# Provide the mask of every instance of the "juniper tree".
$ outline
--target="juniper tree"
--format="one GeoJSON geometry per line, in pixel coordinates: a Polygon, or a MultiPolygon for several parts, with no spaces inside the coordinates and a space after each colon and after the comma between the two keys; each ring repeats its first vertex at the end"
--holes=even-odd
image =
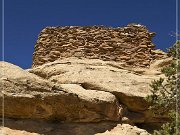
{"type": "Polygon", "coordinates": [[[171,63],[167,66],[162,69],[161,71],[165,74],[166,78],[166,79],[161,78],[158,80],[154,80],[150,85],[152,94],[147,97],[146,99],[150,104],[150,109],[155,113],[162,114],[160,115],[168,114],[170,118],[170,121],[167,123],[163,124],[162,129],[154,132],[154,135],[180,135],[180,98],[179,100],[180,96],[180,40],[178,40],[173,46],[168,49],[168,55],[172,57],[173,57],[173,59],[171,63]]]}

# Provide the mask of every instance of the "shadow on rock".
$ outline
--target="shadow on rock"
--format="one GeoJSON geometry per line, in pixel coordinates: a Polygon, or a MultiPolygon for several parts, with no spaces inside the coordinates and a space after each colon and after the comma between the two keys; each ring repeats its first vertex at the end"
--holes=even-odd
{"type": "MultiPolygon", "coordinates": [[[[23,135],[24,132],[26,132],[26,135],[35,135],[34,133],[42,135],[42,134],[45,135],[95,135],[99,133],[103,133],[107,131],[107,130],[109,131],[116,127],[118,123],[113,122],[109,122],[91,123],[64,123],[56,121],[51,121],[47,122],[43,121],[25,120],[7,119],[5,121],[5,127],[9,128],[15,132],[20,130],[21,131],[25,131],[21,134],[23,135]]],[[[20,135],[20,133],[18,134],[20,135]]]]}

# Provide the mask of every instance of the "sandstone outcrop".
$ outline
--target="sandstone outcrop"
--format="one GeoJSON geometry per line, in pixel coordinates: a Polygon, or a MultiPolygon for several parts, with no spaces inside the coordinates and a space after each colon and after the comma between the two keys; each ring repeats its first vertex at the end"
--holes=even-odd
{"type": "MultiPolygon", "coordinates": [[[[127,27],[109,28],[102,26],[84,26],[48,27],[42,30],[35,45],[35,50],[33,56],[33,64],[31,69],[24,70],[17,66],[6,62],[0,62],[0,97],[4,96],[4,105],[5,127],[0,128],[0,131],[5,131],[8,135],[13,133],[20,135],[39,135],[43,134],[48,135],[136,135],[149,135],[150,129],[152,130],[168,120],[168,116],[159,116],[154,114],[149,109],[149,105],[144,98],[151,93],[149,84],[154,80],[166,77],[161,72],[161,68],[169,64],[172,59],[167,56],[162,50],[156,50],[151,38],[156,34],[148,31],[145,26],[137,24],[129,24],[127,27]]],[[[0,110],[3,106],[1,97],[0,110]]]]}
{"type": "Polygon", "coordinates": [[[35,46],[35,51],[33,55],[33,67],[41,65],[45,63],[54,61],[60,58],[60,59],[70,57],[76,57],[80,58],[84,57],[90,59],[99,59],[109,61],[117,61],[123,62],[125,66],[129,66],[148,67],[153,60],[161,58],[167,55],[163,52],[154,50],[155,46],[152,42],[152,37],[155,36],[155,33],[149,32],[145,26],[137,24],[129,24],[128,26],[115,28],[100,26],[86,26],[82,27],[78,26],[54,27],[48,27],[42,30],[39,36],[35,46]]]}
{"type": "MultiPolygon", "coordinates": [[[[4,107],[4,113],[7,118],[23,118],[40,119],[55,120],[55,119],[63,121],[80,122],[95,122],[103,120],[107,120],[118,121],[121,115],[121,107],[118,102],[115,96],[109,93],[101,91],[91,91],[83,89],[81,86],[74,84],[60,85],[55,85],[49,81],[45,80],[18,67],[9,63],[1,62],[0,65],[1,74],[0,75],[0,89],[2,90],[0,94],[4,94],[5,103],[4,107]]],[[[2,97],[0,100],[1,101],[0,108],[2,111],[2,97]]]]}
{"type": "Polygon", "coordinates": [[[97,59],[90,59],[66,58],[68,59],[57,60],[53,62],[45,64],[29,70],[28,71],[35,74],[56,84],[77,84],[83,87],[84,89],[94,91],[94,90],[103,91],[111,93],[116,96],[119,102],[125,106],[123,110],[123,116],[129,118],[127,119],[136,123],[157,122],[164,122],[164,117],[157,119],[153,118],[152,114],[148,110],[148,104],[145,100],[145,98],[150,92],[150,85],[151,81],[165,76],[163,74],[155,75],[152,74],[148,75],[138,74],[134,74],[132,69],[131,71],[127,70],[121,66],[121,63],[114,62],[104,61],[97,59]]]}

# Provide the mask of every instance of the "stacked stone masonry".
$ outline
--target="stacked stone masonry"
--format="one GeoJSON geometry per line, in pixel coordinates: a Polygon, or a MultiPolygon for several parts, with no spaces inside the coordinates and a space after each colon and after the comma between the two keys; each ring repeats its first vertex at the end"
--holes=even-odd
{"type": "Polygon", "coordinates": [[[45,63],[54,61],[60,58],[74,57],[94,59],[99,59],[107,61],[115,61],[124,63],[125,66],[144,67],[148,67],[151,61],[155,59],[159,59],[166,56],[164,52],[155,50],[155,46],[152,42],[152,38],[156,35],[153,33],[149,32],[145,26],[138,24],[130,24],[125,27],[118,27],[116,28],[100,26],[76,26],[54,27],[48,27],[42,30],[39,36],[35,46],[35,50],[33,56],[33,67],[41,65],[45,63]]]}

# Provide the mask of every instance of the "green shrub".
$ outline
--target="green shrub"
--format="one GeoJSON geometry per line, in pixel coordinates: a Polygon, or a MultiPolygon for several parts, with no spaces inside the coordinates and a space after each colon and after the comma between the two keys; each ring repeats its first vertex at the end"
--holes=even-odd
{"type": "Polygon", "coordinates": [[[170,121],[170,122],[163,124],[162,128],[158,131],[154,131],[154,135],[180,135],[180,115],[179,117],[180,111],[180,64],[180,41],[178,40],[172,47],[168,49],[168,54],[173,57],[172,63],[162,69],[162,71],[165,75],[168,78],[166,79],[161,78],[158,80],[154,80],[150,85],[152,94],[147,97],[146,99],[150,104],[150,108],[155,114],[159,114],[163,115],[164,114],[168,114],[171,120],[170,121]]]}

